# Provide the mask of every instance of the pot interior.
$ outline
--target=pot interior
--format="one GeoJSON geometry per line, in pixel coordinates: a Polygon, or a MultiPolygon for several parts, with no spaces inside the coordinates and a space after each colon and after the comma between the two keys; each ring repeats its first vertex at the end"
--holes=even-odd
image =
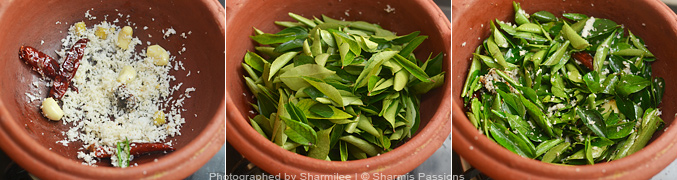
{"type": "MultiPolygon", "coordinates": [[[[247,73],[240,66],[247,51],[255,52],[254,46],[258,46],[249,36],[254,35],[254,27],[268,33],[275,33],[284,29],[274,24],[274,21],[295,21],[287,14],[291,12],[309,18],[316,17],[321,18],[323,14],[335,19],[343,19],[353,21],[364,21],[377,24],[385,29],[395,32],[399,35],[405,35],[417,31],[429,37],[414,51],[418,60],[424,61],[432,54],[433,58],[438,53],[444,53],[443,71],[450,74],[449,51],[444,44],[448,43],[447,38],[439,29],[445,28],[443,24],[435,24],[434,20],[425,15],[423,6],[415,1],[373,1],[345,0],[336,2],[297,0],[279,0],[275,1],[249,1],[245,3],[233,3],[238,8],[227,7],[228,25],[227,69],[226,73],[228,84],[227,88],[232,100],[238,108],[238,112],[227,112],[236,113],[243,117],[255,117],[254,111],[248,103],[256,103],[242,76],[247,73]],[[389,7],[394,8],[394,12],[389,13],[384,10],[389,7]],[[284,4],[284,6],[270,6],[270,4],[284,4]]],[[[438,110],[442,103],[449,100],[443,98],[444,91],[450,91],[443,85],[422,96],[420,109],[421,119],[419,131],[423,129],[438,110]]],[[[251,134],[256,133],[252,128],[251,134]]],[[[444,83],[449,83],[447,78],[444,83]]],[[[446,19],[443,15],[441,18],[446,19]]]]}
{"type": "MultiPolygon", "coordinates": [[[[48,120],[41,114],[40,107],[42,99],[46,98],[50,89],[44,85],[49,81],[40,80],[40,76],[18,58],[18,48],[23,45],[32,46],[53,57],[58,57],[54,51],[61,48],[61,39],[65,38],[69,26],[82,20],[90,27],[103,21],[113,22],[117,20],[114,24],[120,26],[131,25],[134,29],[134,35],[144,42],[136,47],[136,52],[147,49],[146,41],[160,45],[182,62],[186,70],[170,71],[170,75],[176,76],[176,81],[170,82],[170,87],[183,82],[181,88],[173,94],[173,99],[178,98],[188,87],[195,87],[197,91],[190,93],[192,97],[185,100],[182,115],[186,122],[181,129],[181,135],[167,138],[178,150],[186,146],[201,133],[207,126],[220,123],[213,119],[224,96],[224,42],[220,40],[225,38],[219,24],[207,7],[196,1],[170,1],[159,3],[152,1],[90,1],[86,0],[64,1],[50,1],[26,0],[7,3],[6,11],[0,17],[0,32],[1,50],[0,73],[0,99],[11,115],[12,119],[2,119],[6,121],[12,121],[25,129],[14,136],[30,136],[36,145],[78,163],[83,162],[76,157],[82,146],[82,142],[71,142],[66,146],[56,142],[67,138],[64,134],[72,125],[48,120]],[[162,30],[174,28],[177,33],[163,40],[162,30]],[[31,102],[25,93],[42,94],[38,100],[31,102]],[[92,14],[96,19],[85,18],[85,13],[92,14]],[[35,88],[31,83],[39,80],[39,86],[35,88]],[[187,38],[180,37],[180,33],[187,33],[187,38]],[[179,54],[184,46],[187,50],[179,54]],[[190,76],[186,76],[190,70],[190,76]],[[142,29],[148,27],[147,31],[142,29]]],[[[136,156],[132,163],[142,164],[167,156],[159,153],[146,155],[136,156]]],[[[110,160],[104,159],[95,165],[102,166],[110,166],[110,160]]]]}

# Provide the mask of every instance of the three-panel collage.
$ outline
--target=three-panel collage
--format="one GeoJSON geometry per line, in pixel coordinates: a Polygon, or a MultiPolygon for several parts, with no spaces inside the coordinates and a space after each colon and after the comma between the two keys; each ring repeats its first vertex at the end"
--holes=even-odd
{"type": "MultiPolygon", "coordinates": [[[[465,152],[456,148],[467,145],[451,143],[459,136],[454,132],[458,115],[480,136],[482,128],[474,128],[468,119],[482,112],[487,122],[506,122],[518,111],[502,99],[492,97],[504,87],[522,87],[505,85],[492,91],[485,90],[485,76],[497,84],[504,81],[498,76],[488,76],[486,64],[473,63],[468,91],[471,96],[461,96],[457,84],[462,84],[472,56],[492,58],[482,49],[467,52],[457,59],[455,35],[474,31],[452,31],[452,15],[469,17],[458,13],[470,8],[481,14],[491,14],[473,7],[486,1],[409,0],[0,0],[0,111],[0,180],[144,179],[215,180],[348,180],[442,180],[499,178],[477,165],[477,170],[456,164],[457,160],[475,165],[465,152]],[[479,111],[471,108],[488,100],[487,110],[498,107],[492,111],[479,111]]],[[[536,43],[503,33],[503,42],[510,42],[510,48],[501,43],[492,53],[504,53],[505,61],[491,64],[491,73],[523,77],[510,71],[523,65],[522,60],[509,59],[510,53],[548,48],[559,35],[536,43]]],[[[623,45],[649,64],[670,51],[654,51],[656,58],[647,49],[631,50],[634,40],[623,45]]],[[[644,81],[628,83],[630,89],[647,89],[644,81]]],[[[617,139],[592,137],[595,145],[617,139]]],[[[651,79],[649,88],[663,90],[662,84],[657,84],[651,79]]],[[[490,37],[488,31],[476,27],[482,38],[490,37]]],[[[637,65],[633,71],[645,72],[646,66],[637,65]]],[[[655,102],[654,91],[647,91],[646,96],[655,102]]],[[[481,45],[468,40],[462,47],[481,45]]],[[[631,123],[621,119],[627,116],[619,115],[618,123],[631,123]]],[[[542,22],[528,30],[545,27],[542,22]]],[[[544,34],[528,31],[536,37],[544,34]]],[[[554,17],[552,22],[565,22],[554,17]]],[[[638,32],[637,38],[648,33],[638,32]]],[[[511,105],[520,100],[512,98],[511,105]]],[[[522,78],[510,81],[521,83],[522,78]]],[[[535,93],[534,97],[546,97],[535,93]]]]}
{"type": "Polygon", "coordinates": [[[0,0],[0,147],[0,180],[75,179],[290,180],[473,180],[512,179],[677,179],[677,128],[672,126],[677,113],[670,89],[677,86],[670,78],[677,51],[671,46],[677,43],[677,0],[663,0],[271,0],[0,0]]]}

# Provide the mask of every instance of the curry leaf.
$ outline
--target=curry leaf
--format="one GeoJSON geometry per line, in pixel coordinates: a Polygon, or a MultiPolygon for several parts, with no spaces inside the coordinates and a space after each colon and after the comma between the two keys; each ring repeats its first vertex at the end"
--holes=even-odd
{"type": "MultiPolygon", "coordinates": [[[[350,65],[353,61],[356,55],[351,50],[350,52],[350,48],[351,48],[349,43],[339,43],[339,54],[341,57],[341,61],[342,67],[350,65]]],[[[343,39],[341,38],[336,38],[339,39],[343,39]]]]}
{"type": "Polygon", "coordinates": [[[604,86],[603,88],[601,81],[600,83],[600,78],[597,72],[596,71],[592,71],[588,73],[583,77],[583,79],[584,81],[589,90],[593,93],[597,93],[604,90],[604,86]]]}
{"type": "Polygon", "coordinates": [[[560,143],[564,141],[563,139],[550,139],[552,140],[548,140],[541,143],[536,147],[536,150],[535,157],[537,157],[543,154],[560,143]]]}
{"type": "Polygon", "coordinates": [[[341,119],[345,119],[352,118],[353,116],[343,111],[332,106],[327,106],[333,111],[333,115],[330,117],[325,117],[317,115],[316,115],[310,111],[310,108],[317,104],[318,104],[318,102],[310,99],[301,99],[303,100],[299,100],[299,102],[295,105],[301,109],[308,119],[337,119],[335,120],[341,119]]]}
{"type": "Polygon", "coordinates": [[[374,87],[376,87],[376,86],[382,79],[378,76],[371,76],[370,78],[369,76],[368,83],[367,87],[368,91],[373,91],[374,87]]]}
{"type": "Polygon", "coordinates": [[[541,160],[544,162],[551,163],[555,162],[557,160],[561,159],[564,155],[565,150],[570,147],[571,143],[567,142],[562,142],[549,149],[543,156],[541,160]]]}
{"type": "Polygon", "coordinates": [[[412,53],[414,49],[416,49],[424,40],[428,38],[428,36],[419,36],[414,38],[400,51],[399,55],[401,56],[408,57],[410,53],[412,53]]]}
{"type": "Polygon", "coordinates": [[[398,53],[397,51],[382,51],[371,56],[371,57],[367,62],[363,70],[360,74],[355,82],[355,89],[362,87],[366,85],[369,77],[376,75],[380,70],[383,63],[384,62],[390,59],[398,53]]]}
{"type": "Polygon", "coordinates": [[[326,97],[324,98],[328,97],[325,95],[316,88],[312,86],[308,86],[310,87],[303,88],[303,90],[302,91],[313,99],[315,99],[319,97],[326,97]]]}
{"type": "Polygon", "coordinates": [[[431,77],[439,74],[442,72],[443,62],[443,58],[442,53],[439,53],[439,54],[432,58],[430,58],[420,67],[425,67],[425,72],[428,76],[432,76],[431,77]]]}
{"type": "MultiPolygon", "coordinates": [[[[384,149],[390,149],[391,143],[390,137],[386,136],[380,136],[379,141],[380,141],[383,148],[384,149]]],[[[379,134],[383,134],[383,131],[379,129],[379,134]]],[[[398,128],[398,129],[400,132],[401,135],[401,128],[398,128]]],[[[395,132],[394,134],[396,134],[395,132]]]]}
{"type": "Polygon", "coordinates": [[[252,119],[250,119],[250,123],[255,130],[265,138],[268,139],[268,136],[266,134],[257,122],[256,122],[252,119]]]}
{"type": "Polygon", "coordinates": [[[295,39],[296,38],[296,34],[292,33],[276,34],[270,34],[267,33],[263,34],[254,36],[250,36],[251,38],[260,44],[265,44],[263,45],[271,44],[282,43],[290,41],[295,39]]]}
{"type": "Polygon", "coordinates": [[[624,97],[618,96],[615,97],[616,104],[620,112],[626,116],[628,118],[633,121],[639,119],[643,112],[641,108],[638,105],[624,97]]]}
{"type": "Polygon", "coordinates": [[[503,101],[507,104],[512,108],[517,111],[518,114],[515,114],[524,117],[525,113],[526,115],[526,110],[524,106],[518,96],[514,94],[509,94],[499,89],[497,91],[503,99],[503,101]]]}
{"type": "Polygon", "coordinates": [[[430,78],[432,80],[429,82],[420,82],[413,84],[411,88],[413,93],[418,94],[424,94],[433,89],[443,85],[445,76],[444,77],[445,72],[443,72],[439,74],[430,78]]]}
{"type": "Polygon", "coordinates": [[[245,55],[244,59],[245,63],[251,67],[252,68],[260,72],[263,72],[264,65],[262,64],[267,63],[268,63],[267,61],[254,52],[250,52],[248,51],[245,55]]]}
{"type": "Polygon", "coordinates": [[[341,161],[347,161],[348,159],[348,151],[346,142],[341,142],[340,145],[340,149],[341,161]]]}
{"type": "Polygon", "coordinates": [[[613,125],[607,126],[606,130],[608,138],[611,139],[618,139],[623,138],[627,136],[631,133],[633,128],[635,124],[634,122],[626,122],[628,123],[624,123],[613,125]]]}
{"type": "Polygon", "coordinates": [[[384,107],[385,111],[383,115],[384,118],[390,123],[391,127],[395,128],[395,118],[399,111],[398,109],[399,103],[399,101],[393,101],[386,107],[384,107]],[[385,109],[386,108],[388,109],[385,109]]]}
{"type": "Polygon", "coordinates": [[[594,161],[592,153],[592,145],[590,145],[590,137],[589,134],[585,141],[584,146],[585,144],[585,158],[588,162],[590,164],[594,164],[594,161]]]}
{"type": "Polygon", "coordinates": [[[279,76],[281,81],[291,89],[297,91],[302,88],[310,86],[310,84],[305,81],[302,77],[305,76],[319,79],[323,79],[336,73],[322,66],[315,64],[305,64],[303,65],[297,66],[293,68],[288,70],[279,76]]]}
{"type": "Polygon", "coordinates": [[[284,133],[287,137],[288,138],[297,143],[308,146],[313,144],[308,138],[303,136],[294,130],[288,128],[283,131],[284,133]]]}
{"type": "Polygon", "coordinates": [[[616,86],[615,90],[619,95],[626,96],[639,91],[650,85],[651,83],[650,81],[643,78],[639,76],[630,74],[626,74],[621,76],[619,82],[616,86]]]}
{"type": "Polygon", "coordinates": [[[302,111],[295,105],[292,103],[290,102],[284,105],[287,112],[292,120],[299,121],[299,122],[307,124],[308,122],[306,117],[302,111]]]}
{"type": "Polygon", "coordinates": [[[324,94],[340,106],[344,106],[343,101],[339,92],[336,88],[316,78],[304,76],[302,78],[307,82],[324,94]]]}
{"type": "Polygon", "coordinates": [[[506,131],[506,128],[499,124],[494,123],[490,123],[489,126],[492,137],[497,141],[497,143],[501,145],[507,149],[521,156],[526,157],[530,157],[524,150],[519,147],[517,143],[512,140],[506,132],[511,133],[508,131],[506,131]]]}
{"type": "Polygon", "coordinates": [[[283,67],[294,57],[299,53],[297,52],[289,52],[285,53],[276,58],[271,65],[269,74],[268,75],[267,79],[270,80],[271,80],[274,75],[283,67]]]}
{"type": "Polygon", "coordinates": [[[593,22],[593,27],[589,32],[589,36],[585,37],[589,39],[597,37],[606,33],[614,31],[616,27],[618,27],[617,23],[613,21],[608,19],[600,18],[595,17],[594,24],[593,22]]]}
{"type": "Polygon", "coordinates": [[[532,16],[537,20],[544,23],[547,22],[555,21],[556,19],[556,17],[551,13],[547,11],[541,11],[534,13],[530,16],[532,16]]]}
{"type": "Polygon", "coordinates": [[[396,54],[394,60],[395,58],[395,62],[396,62],[405,69],[412,75],[419,79],[420,81],[425,82],[430,82],[430,77],[419,67],[415,64],[408,60],[398,54],[396,54]]]}
{"type": "Polygon", "coordinates": [[[309,148],[308,157],[324,160],[326,158],[329,153],[330,149],[330,133],[332,132],[332,128],[328,128],[330,129],[324,129],[317,132],[317,144],[309,148]]]}
{"type": "Polygon", "coordinates": [[[602,137],[606,138],[606,125],[604,120],[602,116],[598,111],[594,110],[578,108],[575,110],[585,125],[593,132],[599,136],[602,137]]]}
{"type": "Polygon", "coordinates": [[[297,49],[301,48],[303,45],[304,40],[302,39],[296,39],[294,40],[288,41],[283,43],[276,47],[275,48],[273,51],[278,53],[282,53],[297,49]]]}
{"type": "Polygon", "coordinates": [[[327,118],[332,117],[334,114],[333,110],[327,105],[321,104],[314,104],[309,110],[314,113],[322,117],[327,118]]]}
{"type": "Polygon", "coordinates": [[[612,74],[605,78],[602,86],[605,89],[601,92],[603,93],[608,94],[615,94],[615,88],[619,78],[618,75],[614,74],[612,74]]]}
{"type": "Polygon", "coordinates": [[[301,55],[299,55],[293,58],[293,62],[294,66],[295,67],[307,64],[314,64],[316,63],[313,57],[303,54],[301,55]]]}
{"type": "Polygon", "coordinates": [[[306,145],[312,145],[316,143],[317,139],[317,135],[316,131],[312,129],[309,125],[293,120],[281,116],[280,118],[283,119],[288,129],[285,130],[285,134],[292,140],[298,143],[306,145]]]}
{"type": "Polygon", "coordinates": [[[294,38],[297,39],[304,39],[308,37],[308,30],[305,28],[297,26],[298,27],[292,27],[286,28],[275,34],[286,34],[290,33],[294,34],[294,38]]]}
{"type": "Polygon", "coordinates": [[[544,113],[532,102],[524,97],[525,96],[520,96],[520,100],[521,100],[526,109],[529,114],[536,122],[548,135],[552,137],[555,136],[553,130],[551,122],[546,118],[544,113]]]}
{"type": "Polygon", "coordinates": [[[350,36],[347,34],[343,32],[331,29],[328,31],[330,32],[334,35],[334,39],[336,40],[337,45],[341,46],[339,45],[346,43],[347,43],[350,51],[357,55],[361,54],[361,49],[357,42],[350,36]]]}
{"type": "Polygon", "coordinates": [[[665,82],[663,78],[662,78],[659,77],[654,79],[651,86],[652,88],[652,96],[654,99],[654,106],[656,107],[661,103],[665,87],[665,82]]]}
{"type": "Polygon", "coordinates": [[[562,16],[571,20],[575,21],[579,21],[585,19],[589,18],[588,17],[588,16],[584,14],[574,13],[566,13],[562,14],[562,16]]]}
{"type": "Polygon", "coordinates": [[[394,44],[402,44],[410,42],[420,34],[420,31],[415,31],[411,33],[406,35],[401,36],[397,36],[394,40],[393,38],[392,41],[394,44]]]}
{"type": "Polygon", "coordinates": [[[330,135],[330,148],[333,148],[335,145],[339,140],[339,139],[342,135],[345,129],[345,125],[341,124],[336,124],[334,125],[333,125],[331,134],[330,135]]]}
{"type": "Polygon", "coordinates": [[[257,111],[266,117],[270,117],[270,114],[276,112],[277,106],[276,107],[277,102],[274,101],[267,96],[262,93],[257,93],[256,96],[258,100],[258,104],[259,110],[257,111]]]}

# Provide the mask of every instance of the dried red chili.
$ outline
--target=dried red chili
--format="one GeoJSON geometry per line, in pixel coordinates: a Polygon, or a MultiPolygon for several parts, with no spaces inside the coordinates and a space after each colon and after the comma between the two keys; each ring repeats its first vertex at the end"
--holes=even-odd
{"type": "MultiPolygon", "coordinates": [[[[166,151],[174,151],[175,149],[173,146],[162,143],[130,143],[130,154],[132,155],[136,155],[153,152],[166,151]]],[[[98,146],[95,150],[95,157],[100,158],[107,158],[111,156],[111,153],[106,152],[103,148],[102,146],[98,146]]],[[[89,146],[88,150],[93,151],[93,147],[89,146]]]]}
{"type": "Polygon", "coordinates": [[[70,49],[66,54],[66,58],[62,65],[61,70],[61,75],[65,77],[66,77],[69,82],[73,78],[75,73],[79,67],[79,62],[82,58],[84,54],[84,50],[86,47],[88,40],[89,39],[84,38],[79,40],[70,48],[70,49]]]}
{"type": "Polygon", "coordinates": [[[49,94],[53,97],[60,100],[67,91],[70,84],[66,77],[61,76],[57,76],[53,79],[52,83],[52,87],[50,90],[49,94]]]}
{"type": "Polygon", "coordinates": [[[51,57],[30,46],[21,46],[19,52],[19,58],[31,66],[32,69],[42,75],[53,79],[53,85],[49,92],[51,96],[60,100],[67,91],[69,87],[74,89],[75,91],[79,91],[75,87],[71,85],[71,81],[77,71],[79,66],[79,62],[82,58],[84,54],[84,50],[89,39],[84,38],[77,41],[66,53],[66,57],[63,64],[61,66],[51,57]]]}
{"type": "Polygon", "coordinates": [[[589,53],[585,52],[575,52],[577,53],[573,53],[572,56],[574,59],[579,61],[580,62],[589,69],[592,70],[593,68],[593,64],[592,66],[593,60],[593,58],[589,53]]]}
{"type": "Polygon", "coordinates": [[[33,70],[37,72],[43,76],[48,76],[46,77],[53,78],[59,75],[60,67],[57,61],[51,57],[45,54],[30,46],[21,46],[19,51],[19,55],[20,59],[24,61],[27,64],[31,66],[33,70]]]}

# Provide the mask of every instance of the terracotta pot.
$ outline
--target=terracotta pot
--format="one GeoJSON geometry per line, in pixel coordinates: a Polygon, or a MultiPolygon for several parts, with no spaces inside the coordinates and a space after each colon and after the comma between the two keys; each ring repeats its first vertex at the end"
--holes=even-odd
{"type": "MultiPolygon", "coordinates": [[[[421,103],[421,127],[416,135],[406,143],[390,152],[367,159],[344,162],[331,162],[309,158],[284,150],[260,135],[249,124],[248,117],[253,117],[249,103],[254,101],[242,77],[244,73],[240,65],[247,50],[254,51],[254,42],[248,37],[254,33],[252,26],[267,32],[276,32],[282,30],[273,23],[277,20],[288,21],[294,20],[286,13],[291,12],[307,17],[326,15],[337,19],[360,20],[379,23],[383,28],[395,31],[402,35],[418,30],[430,37],[415,51],[419,59],[426,59],[430,52],[450,54],[450,23],[440,9],[431,1],[425,0],[403,1],[371,1],[353,0],[331,1],[296,0],[249,1],[244,0],[227,1],[227,71],[227,140],[246,158],[272,175],[293,175],[297,177],[310,174],[319,174],[350,175],[354,178],[362,172],[374,173],[378,172],[384,175],[400,175],[408,172],[420,164],[439,148],[450,132],[450,81],[446,80],[443,86],[426,94],[421,103]],[[388,13],[384,11],[388,4],[395,9],[395,13],[388,13]]],[[[450,73],[450,59],[448,55],[444,58],[444,72],[450,73]]]]}
{"type": "MultiPolygon", "coordinates": [[[[193,173],[208,161],[221,147],[225,141],[224,84],[224,41],[225,37],[224,10],[217,0],[137,1],[128,0],[112,1],[92,1],[88,0],[56,1],[27,0],[17,1],[1,0],[0,5],[0,46],[0,69],[0,114],[0,147],[16,162],[31,173],[43,179],[96,179],[183,178],[193,173]],[[18,58],[18,48],[22,45],[33,46],[56,58],[54,51],[61,48],[61,39],[65,37],[69,26],[75,22],[84,21],[89,27],[104,20],[104,15],[108,14],[109,23],[118,17],[118,13],[130,15],[129,20],[137,24],[135,33],[145,44],[137,47],[137,52],[146,47],[145,42],[157,43],[183,60],[184,67],[192,72],[190,76],[186,78],[187,71],[170,72],[178,79],[169,85],[184,82],[181,91],[187,87],[197,88],[185,102],[183,116],[187,120],[181,131],[182,135],[166,139],[173,141],[177,150],[166,155],[158,154],[137,156],[132,162],[139,166],[121,169],[111,167],[110,162],[105,160],[96,167],[83,165],[76,155],[83,143],[79,142],[71,142],[67,148],[55,142],[66,138],[60,133],[69,129],[70,125],[64,125],[60,122],[47,121],[39,111],[40,100],[29,103],[25,92],[47,94],[48,88],[42,85],[38,88],[31,86],[31,82],[39,78],[38,74],[34,72],[18,58]],[[178,33],[163,40],[161,29],[175,28],[178,33]],[[98,19],[88,20],[83,15],[88,11],[98,19]],[[180,38],[179,33],[193,31],[186,39],[180,38]],[[176,52],[182,49],[184,43],[187,51],[179,56],[176,52]],[[149,26],[147,31],[142,30],[143,26],[149,26]]],[[[117,25],[125,25],[123,17],[117,25]]],[[[183,92],[177,92],[175,98],[183,92]]]]}
{"type": "Polygon", "coordinates": [[[477,131],[465,116],[463,102],[460,96],[470,63],[471,54],[480,43],[489,36],[490,28],[488,24],[491,20],[513,21],[514,15],[512,0],[494,0],[486,1],[468,0],[453,2],[453,57],[453,117],[452,132],[453,149],[474,166],[488,175],[498,179],[596,179],[600,178],[621,179],[647,179],[662,170],[677,157],[677,142],[674,116],[677,111],[677,101],[672,100],[676,94],[669,89],[677,88],[677,79],[671,78],[677,75],[671,67],[677,67],[677,52],[673,47],[677,41],[677,26],[676,15],[664,4],[657,0],[639,0],[631,2],[623,2],[603,0],[550,1],[532,0],[519,0],[523,9],[528,13],[546,10],[560,17],[563,12],[575,12],[601,18],[607,18],[615,21],[642,38],[658,59],[652,65],[654,76],[666,78],[666,90],[662,104],[662,118],[666,124],[665,129],[657,131],[652,142],[638,152],[619,160],[591,165],[567,166],[551,164],[520,157],[491,141],[477,131]]]}

